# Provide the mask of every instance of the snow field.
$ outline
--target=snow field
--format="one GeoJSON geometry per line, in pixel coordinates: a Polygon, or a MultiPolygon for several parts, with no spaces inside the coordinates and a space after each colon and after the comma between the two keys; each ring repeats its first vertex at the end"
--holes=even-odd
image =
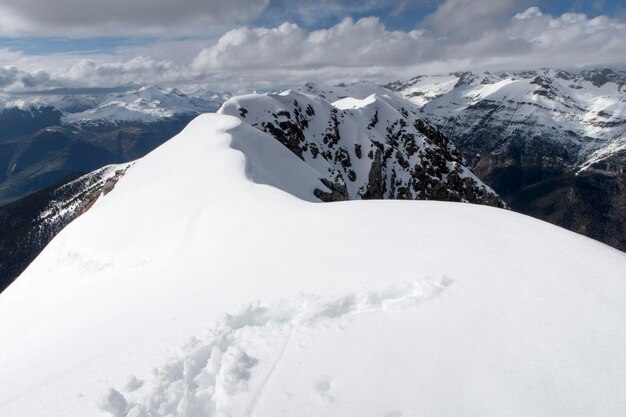
{"type": "Polygon", "coordinates": [[[396,417],[403,416],[613,416],[626,414],[626,330],[624,326],[626,289],[626,254],[549,224],[507,211],[480,206],[435,202],[377,201],[313,204],[312,189],[322,186],[314,170],[273,139],[235,117],[211,114],[198,117],[179,135],[133,165],[115,188],[61,232],[19,279],[0,296],[0,415],[8,417],[71,416],[292,416],[296,415],[396,417]]]}

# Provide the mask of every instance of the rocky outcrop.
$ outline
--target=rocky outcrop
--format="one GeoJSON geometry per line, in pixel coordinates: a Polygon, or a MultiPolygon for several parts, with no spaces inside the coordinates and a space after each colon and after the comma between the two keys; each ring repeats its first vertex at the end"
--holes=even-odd
{"type": "Polygon", "coordinates": [[[233,98],[225,103],[220,112],[235,116],[272,136],[317,171],[331,192],[316,190],[316,196],[322,201],[337,201],[351,199],[397,199],[453,201],[492,205],[498,207],[505,206],[496,193],[483,183],[466,167],[462,155],[448,139],[432,125],[421,119],[415,106],[394,95],[371,96],[364,100],[343,99],[334,105],[319,96],[289,91],[281,94],[251,95],[233,98]]]}

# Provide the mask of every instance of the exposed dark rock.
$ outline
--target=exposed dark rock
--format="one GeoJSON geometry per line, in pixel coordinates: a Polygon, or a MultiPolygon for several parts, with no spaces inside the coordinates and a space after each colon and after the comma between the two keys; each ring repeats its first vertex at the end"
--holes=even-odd
{"type": "Polygon", "coordinates": [[[321,182],[331,191],[329,192],[318,189],[314,189],[314,195],[319,199],[324,202],[329,202],[346,201],[350,199],[347,189],[345,184],[341,184],[336,182],[332,182],[326,179],[322,178],[321,182]]]}
{"type": "Polygon", "coordinates": [[[363,200],[374,199],[383,199],[385,192],[385,183],[383,180],[383,173],[382,153],[381,149],[377,149],[373,159],[368,177],[368,181],[366,190],[361,196],[363,200]]]}
{"type": "Polygon", "coordinates": [[[378,119],[378,112],[377,110],[374,114],[370,123],[368,126],[368,129],[373,129],[377,125],[379,120],[378,119]]]}
{"type": "MultiPolygon", "coordinates": [[[[304,161],[320,170],[320,158],[328,162],[327,173],[322,172],[321,177],[332,191],[330,195],[318,189],[316,196],[324,201],[334,201],[338,199],[419,199],[470,202],[480,204],[491,204],[501,207],[505,206],[495,193],[470,174],[461,155],[442,132],[426,121],[416,117],[417,111],[406,102],[390,97],[379,97],[356,114],[351,110],[340,110],[329,103],[319,101],[298,93],[292,93],[288,95],[258,96],[254,106],[244,106],[252,110],[247,116],[247,122],[271,135],[304,161]],[[459,179],[448,181],[448,174],[457,167],[459,179]],[[268,109],[262,110],[264,100],[268,109]],[[367,152],[367,159],[363,158],[363,152],[367,152]],[[366,126],[355,125],[356,121],[366,126]]],[[[244,104],[239,100],[231,105],[227,102],[223,111],[232,115],[244,104]]]]}

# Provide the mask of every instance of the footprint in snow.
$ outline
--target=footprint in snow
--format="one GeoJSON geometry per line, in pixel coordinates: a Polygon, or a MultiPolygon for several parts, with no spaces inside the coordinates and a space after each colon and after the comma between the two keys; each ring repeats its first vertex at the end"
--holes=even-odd
{"type": "MultiPolygon", "coordinates": [[[[143,417],[155,415],[219,415],[240,414],[238,409],[247,407],[241,401],[251,401],[247,408],[253,409],[256,402],[286,347],[293,329],[304,329],[315,324],[331,322],[341,323],[342,318],[363,314],[382,312],[389,309],[405,309],[438,296],[453,282],[446,277],[430,279],[390,286],[379,291],[359,292],[331,300],[324,300],[319,297],[311,296],[270,304],[255,302],[232,314],[225,315],[211,331],[205,340],[195,339],[187,345],[181,355],[155,371],[155,375],[145,383],[132,376],[124,389],[125,395],[114,389],[109,390],[100,403],[100,409],[116,417],[143,417]]],[[[327,402],[334,402],[332,378],[326,376],[314,383],[312,388],[315,394],[327,402]]],[[[401,417],[401,413],[394,411],[384,417],[401,417]]]]}

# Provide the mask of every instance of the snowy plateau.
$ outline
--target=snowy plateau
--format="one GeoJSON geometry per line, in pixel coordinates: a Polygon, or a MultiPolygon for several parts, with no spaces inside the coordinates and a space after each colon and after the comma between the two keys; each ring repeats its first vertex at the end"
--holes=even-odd
{"type": "MultiPolygon", "coordinates": [[[[267,133],[273,124],[295,119],[293,97],[300,97],[298,115],[307,112],[303,94],[264,95],[266,114],[250,104],[250,96],[231,99],[219,112],[198,116],[180,134],[126,168],[113,189],[58,234],[29,267],[0,297],[0,416],[9,417],[300,416],[431,417],[546,416],[626,416],[626,254],[575,233],[502,208],[440,201],[339,201],[321,204],[319,195],[332,195],[338,189],[357,200],[366,176],[354,149],[349,152],[351,167],[336,153],[313,159],[310,140],[283,143],[267,133]]],[[[314,113],[330,112],[323,125],[310,127],[321,135],[329,119],[332,131],[348,132],[351,125],[338,115],[348,111],[365,120],[392,112],[391,98],[349,98],[335,103],[337,125],[327,102],[309,97],[314,113]]],[[[489,195],[489,191],[463,164],[443,158],[433,176],[444,178],[454,171],[471,181],[473,195],[489,195]]],[[[452,156],[454,148],[433,143],[415,133],[415,159],[439,161],[443,149],[452,156]]],[[[401,156],[388,159],[398,174],[407,148],[398,147],[401,156]]],[[[363,139],[375,159],[377,144],[363,139]]],[[[408,183],[410,177],[397,174],[395,178],[408,183]]],[[[300,135],[286,123],[284,131],[300,135]]]]}

